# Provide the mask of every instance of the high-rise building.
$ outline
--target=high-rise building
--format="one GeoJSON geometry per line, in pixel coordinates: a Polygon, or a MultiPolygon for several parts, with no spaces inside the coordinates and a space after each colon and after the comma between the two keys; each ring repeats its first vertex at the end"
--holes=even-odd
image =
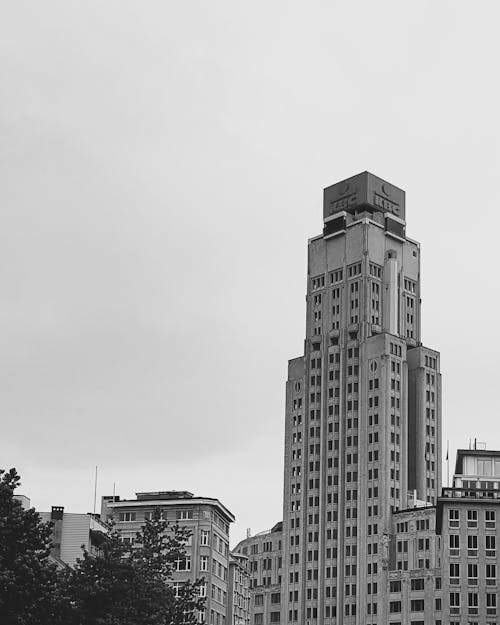
{"type": "MultiPolygon", "coordinates": [[[[229,570],[230,564],[229,541],[229,528],[234,519],[233,514],[217,499],[205,497],[196,497],[191,493],[186,491],[136,492],[136,499],[121,499],[115,495],[102,497],[101,517],[104,521],[113,518],[124,542],[133,543],[137,534],[156,509],[160,509],[163,519],[188,528],[192,533],[186,547],[186,556],[176,561],[172,583],[177,592],[185,582],[204,578],[204,583],[200,588],[200,596],[206,598],[205,610],[199,613],[199,622],[211,625],[229,625],[228,617],[228,601],[232,601],[229,591],[229,570]]],[[[245,591],[238,586],[237,591],[245,591]]],[[[239,584],[240,579],[236,571],[239,584]]]]}
{"type": "Polygon", "coordinates": [[[388,586],[393,514],[421,502],[429,506],[435,506],[441,485],[441,384],[438,352],[421,345],[420,245],[406,235],[405,191],[367,172],[363,173],[324,189],[324,226],[322,234],[309,240],[308,252],[305,354],[289,362],[286,405],[283,529],[283,599],[281,622],[314,625],[386,624],[389,620],[389,601],[377,591],[388,586]]]}

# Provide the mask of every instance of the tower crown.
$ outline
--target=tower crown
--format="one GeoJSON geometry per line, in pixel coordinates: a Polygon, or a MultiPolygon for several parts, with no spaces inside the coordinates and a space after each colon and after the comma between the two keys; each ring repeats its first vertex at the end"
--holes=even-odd
{"type": "Polygon", "coordinates": [[[324,189],[324,222],[329,221],[335,214],[343,212],[354,213],[363,209],[385,213],[390,213],[401,220],[405,221],[405,192],[401,189],[366,171],[335,184],[324,189]]]}

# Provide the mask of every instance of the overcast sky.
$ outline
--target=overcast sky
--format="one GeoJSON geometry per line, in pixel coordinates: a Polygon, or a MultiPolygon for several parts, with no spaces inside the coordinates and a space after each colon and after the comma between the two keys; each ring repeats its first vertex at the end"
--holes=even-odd
{"type": "Polygon", "coordinates": [[[304,336],[307,238],[322,232],[322,188],[366,169],[407,190],[407,234],[422,243],[423,342],[441,351],[444,394],[444,448],[449,438],[452,453],[475,437],[500,449],[498,244],[499,212],[499,1],[255,1],[1,1],[0,5],[0,467],[16,466],[23,476],[23,491],[41,511],[58,504],[73,512],[92,511],[94,467],[99,466],[98,494],[133,496],[136,491],[177,489],[218,498],[238,516],[231,543],[243,537],[246,529],[265,530],[281,518],[285,380],[288,359],[302,354],[304,336]]]}

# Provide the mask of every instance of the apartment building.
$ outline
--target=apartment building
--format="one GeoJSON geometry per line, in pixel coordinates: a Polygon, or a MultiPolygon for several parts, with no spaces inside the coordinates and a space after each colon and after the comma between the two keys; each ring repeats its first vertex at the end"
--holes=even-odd
{"type": "Polygon", "coordinates": [[[444,488],[437,506],[437,532],[442,541],[443,622],[452,625],[496,625],[500,620],[500,607],[498,601],[499,579],[500,519],[500,451],[470,449],[458,450],[452,488],[444,488]]]}
{"type": "Polygon", "coordinates": [[[108,531],[107,526],[100,519],[99,515],[92,514],[70,513],[64,511],[64,507],[58,506],[53,506],[50,512],[39,512],[40,517],[43,522],[49,522],[53,523],[51,556],[56,563],[61,566],[66,566],[74,567],[78,559],[82,558],[84,550],[93,555],[100,555],[100,546],[105,538],[108,531]]]}
{"type": "Polygon", "coordinates": [[[248,570],[248,557],[239,553],[233,552],[230,553],[229,566],[228,601],[228,608],[227,623],[231,625],[250,625],[250,580],[248,570]]]}
{"type": "Polygon", "coordinates": [[[282,555],[282,525],[280,521],[271,529],[249,537],[238,544],[234,551],[248,558],[248,570],[250,578],[250,608],[252,625],[267,625],[281,622],[281,613],[283,601],[282,594],[283,590],[282,577],[283,564],[282,555]]]}
{"type": "Polygon", "coordinates": [[[173,524],[177,523],[190,529],[192,533],[186,549],[186,557],[176,562],[176,569],[172,583],[177,591],[186,580],[193,582],[201,577],[205,580],[200,592],[201,596],[206,598],[206,610],[199,614],[199,623],[205,622],[210,625],[229,625],[228,613],[230,556],[229,549],[229,528],[234,519],[233,514],[217,499],[205,497],[196,497],[191,493],[186,491],[136,492],[136,498],[123,500],[118,497],[106,496],[102,498],[101,518],[108,520],[112,517],[124,541],[133,543],[136,534],[157,508],[161,510],[163,518],[173,524]]]}

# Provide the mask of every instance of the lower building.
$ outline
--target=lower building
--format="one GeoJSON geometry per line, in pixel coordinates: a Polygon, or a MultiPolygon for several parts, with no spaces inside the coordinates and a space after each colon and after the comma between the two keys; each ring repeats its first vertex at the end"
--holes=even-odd
{"type": "MultiPolygon", "coordinates": [[[[388,625],[498,625],[500,621],[499,590],[500,550],[500,451],[471,449],[458,450],[452,488],[443,488],[436,505],[410,497],[408,509],[392,511],[389,527],[371,527],[375,539],[367,542],[367,555],[376,555],[378,559],[368,564],[368,579],[358,580],[367,596],[367,612],[371,618],[383,618],[388,625]],[[383,584],[372,581],[374,577],[385,580],[383,584]]],[[[295,615],[287,613],[283,603],[297,603],[297,612],[301,610],[301,600],[290,586],[292,579],[282,578],[282,527],[279,522],[272,530],[255,535],[240,542],[234,550],[248,557],[250,580],[250,625],[265,625],[296,620],[295,615]]],[[[320,594],[326,599],[337,596],[338,572],[330,568],[325,579],[312,579],[306,590],[306,599],[315,600],[320,594]]],[[[334,604],[325,608],[325,616],[317,614],[316,623],[340,623],[344,606],[334,604]]],[[[347,596],[357,596],[358,588],[346,585],[342,592],[347,596]]]]}
{"type": "Polygon", "coordinates": [[[282,556],[282,523],[278,522],[271,530],[261,532],[242,541],[236,547],[234,552],[246,556],[248,560],[248,570],[250,578],[250,608],[252,625],[264,625],[281,622],[281,613],[283,601],[282,588],[282,571],[283,567],[282,556]]]}
{"type": "Polygon", "coordinates": [[[228,625],[250,625],[250,598],[248,566],[248,557],[238,553],[231,553],[229,563],[228,605],[227,621],[228,625]]]}
{"type": "Polygon", "coordinates": [[[53,523],[51,556],[55,562],[62,566],[66,565],[71,567],[75,566],[78,559],[82,558],[84,550],[93,555],[99,555],[100,547],[108,531],[107,526],[100,520],[99,515],[78,513],[71,513],[65,512],[63,507],[53,506],[50,512],[39,512],[42,521],[53,523]]]}
{"type": "Polygon", "coordinates": [[[393,514],[388,550],[383,542],[383,566],[388,565],[388,580],[385,589],[373,588],[368,582],[368,594],[386,596],[385,606],[388,613],[387,622],[391,625],[435,624],[440,622],[442,609],[440,554],[440,537],[435,533],[436,507],[419,507],[398,511],[393,514]]]}
{"type": "Polygon", "coordinates": [[[133,544],[137,533],[156,509],[160,510],[164,519],[172,523],[187,527],[192,533],[186,547],[186,556],[176,562],[176,568],[172,583],[177,592],[185,582],[203,579],[204,583],[200,590],[200,597],[206,597],[206,610],[199,613],[199,622],[211,625],[225,625],[229,623],[228,616],[230,557],[229,548],[229,533],[230,523],[234,522],[234,516],[217,498],[197,497],[186,491],[136,492],[136,499],[123,500],[116,496],[106,496],[102,498],[101,518],[107,520],[112,518],[124,541],[133,544]]]}
{"type": "Polygon", "coordinates": [[[499,581],[500,509],[500,452],[484,450],[458,450],[452,488],[443,489],[437,505],[437,534],[441,537],[442,545],[443,608],[444,614],[443,622],[452,625],[496,625],[500,619],[498,604],[499,581]]]}

